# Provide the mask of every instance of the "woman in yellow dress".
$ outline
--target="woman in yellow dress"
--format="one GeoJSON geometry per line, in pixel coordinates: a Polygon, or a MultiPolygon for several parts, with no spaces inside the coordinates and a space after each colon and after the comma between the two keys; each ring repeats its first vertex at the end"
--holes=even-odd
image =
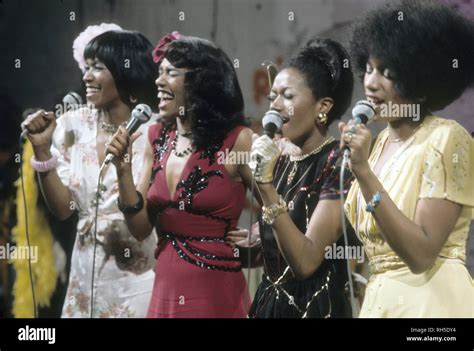
{"type": "Polygon", "coordinates": [[[473,317],[474,291],[472,279],[466,267],[466,244],[474,203],[474,146],[470,134],[457,122],[433,116],[431,111],[442,109],[460,96],[465,89],[474,82],[474,71],[472,55],[474,43],[473,24],[444,5],[423,1],[401,1],[389,3],[369,13],[355,25],[351,44],[353,65],[363,76],[365,94],[376,110],[376,119],[389,124],[378,136],[370,153],[371,133],[365,126],[339,124],[342,135],[341,147],[350,147],[350,166],[355,178],[344,207],[349,220],[364,244],[371,272],[360,317],[473,317]]]}

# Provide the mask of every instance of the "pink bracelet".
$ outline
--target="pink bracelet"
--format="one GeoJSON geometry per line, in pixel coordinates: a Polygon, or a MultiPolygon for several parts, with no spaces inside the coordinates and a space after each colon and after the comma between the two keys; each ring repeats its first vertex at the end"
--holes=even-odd
{"type": "Polygon", "coordinates": [[[56,168],[58,163],[58,158],[57,154],[53,152],[52,156],[49,160],[45,161],[37,161],[33,155],[31,159],[30,163],[32,167],[36,172],[41,172],[39,173],[51,171],[56,168]]]}

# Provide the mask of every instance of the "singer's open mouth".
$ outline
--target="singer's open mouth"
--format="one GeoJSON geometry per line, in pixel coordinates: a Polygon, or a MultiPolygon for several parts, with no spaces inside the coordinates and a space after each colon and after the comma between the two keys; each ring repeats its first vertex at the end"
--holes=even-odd
{"type": "Polygon", "coordinates": [[[86,85],[86,94],[93,94],[98,92],[102,89],[99,87],[90,85],[86,85]]]}
{"type": "Polygon", "coordinates": [[[161,90],[158,90],[158,94],[157,97],[161,100],[170,100],[174,99],[174,94],[170,92],[163,90],[159,89],[161,90]]]}
{"type": "Polygon", "coordinates": [[[378,106],[382,104],[385,101],[381,99],[371,95],[366,95],[367,101],[373,105],[374,106],[378,106]]]}

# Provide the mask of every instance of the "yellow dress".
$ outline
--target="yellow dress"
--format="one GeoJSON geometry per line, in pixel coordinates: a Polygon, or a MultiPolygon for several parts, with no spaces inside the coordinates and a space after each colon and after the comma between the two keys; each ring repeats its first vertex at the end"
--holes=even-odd
{"type": "MultiPolygon", "coordinates": [[[[398,207],[413,222],[418,199],[429,198],[446,199],[462,205],[462,211],[439,256],[432,268],[421,274],[413,274],[383,238],[372,215],[365,211],[366,203],[360,191],[357,180],[353,183],[345,203],[345,213],[363,244],[368,258],[371,274],[359,317],[474,317],[474,288],[472,279],[465,265],[466,257],[466,243],[474,205],[474,144],[468,132],[456,122],[433,116],[427,116],[417,131],[384,165],[378,178],[387,193],[398,207]]],[[[385,129],[379,134],[369,160],[370,167],[373,169],[387,141],[389,129],[385,129]]]]}

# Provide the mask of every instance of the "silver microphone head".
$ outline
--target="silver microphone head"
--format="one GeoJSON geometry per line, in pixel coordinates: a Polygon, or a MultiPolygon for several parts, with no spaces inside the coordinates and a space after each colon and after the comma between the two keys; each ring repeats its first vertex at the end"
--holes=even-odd
{"type": "Polygon", "coordinates": [[[364,100],[359,100],[356,104],[352,110],[352,114],[353,118],[360,118],[364,124],[368,122],[367,121],[372,119],[375,115],[375,110],[373,106],[368,101],[364,100]],[[361,118],[361,117],[365,117],[366,118],[361,118]]]}
{"type": "Polygon", "coordinates": [[[78,94],[78,93],[70,91],[72,92],[68,92],[64,97],[62,101],[64,105],[68,106],[69,105],[82,105],[83,103],[82,97],[78,94]]]}
{"type": "Polygon", "coordinates": [[[281,129],[283,124],[283,121],[281,116],[278,112],[273,110],[268,110],[262,120],[262,125],[264,129],[265,129],[267,125],[271,123],[277,126],[277,130],[281,129]]]}
{"type": "Polygon", "coordinates": [[[143,123],[148,122],[150,119],[152,115],[152,111],[150,107],[146,104],[139,104],[133,109],[132,114],[132,118],[135,118],[139,120],[143,123]]]}

